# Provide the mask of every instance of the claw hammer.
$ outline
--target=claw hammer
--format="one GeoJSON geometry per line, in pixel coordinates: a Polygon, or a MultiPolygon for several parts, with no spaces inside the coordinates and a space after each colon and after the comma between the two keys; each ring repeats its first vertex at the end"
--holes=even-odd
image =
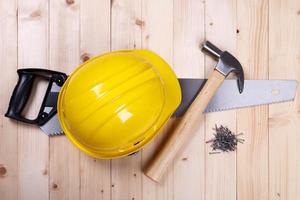
{"type": "Polygon", "coordinates": [[[237,59],[227,51],[223,51],[218,48],[207,40],[202,46],[202,51],[207,54],[213,57],[217,62],[217,63],[213,71],[210,75],[208,79],[203,88],[197,96],[176,127],[171,135],[167,140],[163,147],[154,155],[153,159],[149,162],[144,171],[145,175],[158,183],[178,153],[186,143],[189,139],[190,140],[195,132],[196,125],[200,123],[203,116],[203,112],[218,89],[227,76],[232,72],[236,74],[237,80],[237,84],[239,92],[242,93],[244,86],[244,73],[241,65],[237,59]]]}

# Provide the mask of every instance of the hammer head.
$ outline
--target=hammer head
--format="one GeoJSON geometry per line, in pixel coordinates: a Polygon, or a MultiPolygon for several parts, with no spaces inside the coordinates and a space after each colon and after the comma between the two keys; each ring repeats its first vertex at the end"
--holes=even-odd
{"type": "Polygon", "coordinates": [[[240,93],[242,93],[244,86],[244,73],[241,65],[239,61],[232,55],[229,52],[221,50],[208,41],[207,41],[203,44],[202,49],[203,51],[211,56],[218,61],[218,62],[215,68],[217,70],[225,76],[225,77],[232,72],[236,73],[237,78],[237,82],[238,88],[240,93]]]}

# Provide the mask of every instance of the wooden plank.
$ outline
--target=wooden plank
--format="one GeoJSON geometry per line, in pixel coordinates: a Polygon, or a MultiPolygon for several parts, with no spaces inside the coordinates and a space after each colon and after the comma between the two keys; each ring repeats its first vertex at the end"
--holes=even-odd
{"type": "MultiPolygon", "coordinates": [[[[236,199],[236,152],[213,154],[208,154],[212,151],[210,145],[206,143],[206,171],[205,169],[206,189],[205,194],[206,198],[211,200],[216,199],[236,199]]],[[[234,55],[236,52],[236,29],[235,31],[236,23],[236,0],[230,0],[222,1],[214,0],[212,1],[206,1],[205,20],[206,38],[220,48],[229,51],[234,55]]],[[[236,111],[234,110],[216,113],[210,113],[206,115],[206,141],[207,141],[213,138],[213,129],[216,124],[226,126],[231,130],[235,132],[236,128],[236,111]]],[[[215,63],[209,56],[206,56],[206,77],[211,73],[215,63]]]]}
{"type": "MultiPolygon", "coordinates": [[[[294,102],[269,105],[269,176],[269,199],[285,199],[289,200],[296,199],[300,199],[300,155],[299,157],[300,148],[299,144],[300,140],[300,131],[299,127],[300,121],[299,113],[300,109],[300,101],[299,97],[300,87],[298,86],[297,95],[294,102]]],[[[297,79],[299,84],[300,79],[300,36],[300,2],[296,0],[290,0],[284,1],[274,0],[269,2],[269,79],[297,79]]]]}
{"type": "MultiPolygon", "coordinates": [[[[178,77],[193,78],[204,78],[204,56],[199,47],[204,40],[204,4],[202,1],[194,0],[189,1],[181,0],[175,0],[174,3],[174,69],[178,77]]],[[[204,199],[205,195],[205,135],[204,124],[193,137],[191,142],[185,146],[183,151],[179,157],[174,163],[174,199],[204,199]]]]}
{"type": "Polygon", "coordinates": [[[15,1],[0,0],[0,25],[1,29],[0,34],[0,57],[1,61],[0,70],[3,74],[4,71],[6,75],[2,75],[0,81],[0,107],[1,111],[0,124],[0,189],[1,199],[6,200],[16,200],[18,197],[18,142],[17,123],[13,122],[7,118],[4,117],[9,102],[9,98],[17,80],[17,76],[16,72],[17,66],[17,17],[16,19],[17,11],[17,2],[15,1]]]}
{"type": "MultiPolygon", "coordinates": [[[[172,66],[173,62],[173,0],[166,0],[162,1],[158,0],[142,0],[142,47],[153,51],[157,53],[161,56],[172,66]]],[[[144,174],[142,178],[143,188],[143,200],[158,199],[174,199],[173,171],[173,164],[165,175],[163,181],[159,184],[155,183],[147,177],[144,174]]],[[[144,166],[149,160],[153,155],[154,151],[160,146],[169,129],[167,127],[163,132],[158,135],[142,152],[142,165],[144,166]]],[[[170,127],[175,123],[170,122],[168,125],[170,127]]]]}
{"type": "MultiPolygon", "coordinates": [[[[52,70],[59,70],[69,74],[78,66],[80,59],[79,27],[80,21],[79,15],[80,9],[80,0],[60,0],[58,1],[50,1],[50,65],[52,70]]],[[[80,161],[80,154],[78,149],[69,142],[65,136],[60,137],[54,137],[50,139],[50,186],[50,199],[56,200],[57,199],[71,199],[73,200],[80,199],[80,175],[79,171],[80,161]]]]}
{"type": "MultiPolygon", "coordinates": [[[[22,124],[20,124],[18,129],[19,181],[19,198],[24,199],[49,199],[48,184],[48,167],[49,137],[36,127],[22,124]]],[[[26,67],[30,67],[47,68],[48,64],[48,18],[48,0],[37,0],[33,1],[29,0],[24,0],[22,1],[18,1],[18,62],[19,68],[26,67]]],[[[32,115],[38,113],[45,91],[36,86],[36,92],[32,94],[34,98],[28,100],[33,104],[29,109],[28,116],[34,117],[32,115]]],[[[40,81],[37,86],[41,86],[40,81]]]]}
{"type": "MultiPolygon", "coordinates": [[[[126,49],[132,49],[141,47],[141,0],[134,1],[130,0],[112,0],[111,21],[111,50],[126,49]]],[[[142,188],[141,181],[141,152],[124,158],[113,160],[111,169],[112,183],[111,187],[112,197],[110,197],[114,200],[137,199],[141,199],[141,192],[142,188]]]]}
{"type": "MultiPolygon", "coordinates": [[[[80,47],[81,63],[93,56],[106,52],[110,50],[110,0],[91,0],[89,1],[81,1],[81,5],[80,16],[81,20],[80,25],[81,28],[80,33],[80,47]]],[[[110,190],[111,186],[110,171],[110,160],[105,160],[95,159],[81,152],[80,157],[80,178],[81,185],[80,192],[82,200],[86,199],[91,200],[101,199],[103,200],[110,199],[110,190]]]]}
{"type": "MultiPolygon", "coordinates": [[[[23,124],[17,124],[2,116],[6,111],[10,95],[17,80],[16,68],[30,66],[43,67],[70,73],[83,60],[110,49],[109,4],[108,0],[99,1],[93,0],[88,1],[68,0],[49,1],[51,14],[50,25],[50,37],[47,36],[48,16],[47,0],[34,0],[6,1],[0,0],[0,57],[2,62],[0,70],[5,72],[0,81],[0,105],[2,117],[0,117],[0,191],[1,199],[110,199],[111,195],[113,199],[192,199],[196,198],[221,199],[300,199],[300,179],[299,135],[299,95],[294,102],[271,105],[269,111],[266,106],[237,111],[237,129],[235,123],[235,111],[208,114],[205,126],[199,130],[195,140],[190,143],[180,158],[188,158],[174,164],[174,170],[170,169],[162,184],[156,184],[140,173],[141,164],[145,164],[166,134],[163,133],[141,153],[129,158],[113,161],[113,169],[110,175],[110,161],[94,160],[74,148],[65,137],[52,138],[50,142],[50,163],[48,163],[48,138],[37,129],[23,124]],[[234,154],[209,155],[210,149],[208,145],[199,147],[199,141],[210,140],[214,123],[229,125],[230,129],[244,132],[245,143],[238,147],[236,172],[236,158],[234,154]],[[48,38],[50,42],[50,64],[48,64],[48,38]],[[17,19],[19,19],[19,36],[17,36],[17,19]],[[268,143],[268,116],[269,118],[269,148],[268,143]],[[17,50],[17,38],[19,38],[19,50],[17,50]],[[201,157],[201,151],[205,151],[205,156],[201,157]],[[201,135],[206,128],[206,136],[201,135]],[[19,3],[19,13],[16,12],[19,3]],[[45,193],[50,189],[50,195],[45,193]],[[18,152],[20,157],[18,166],[18,152]],[[81,33],[78,26],[82,27],[81,33]],[[200,160],[206,158],[205,162],[200,160]]],[[[270,11],[268,15],[268,1],[238,1],[235,9],[235,1],[206,1],[206,37],[217,45],[234,53],[243,64],[247,78],[268,78],[268,61],[269,63],[269,79],[300,79],[299,59],[300,7],[298,0],[270,0],[270,11]],[[240,31],[235,37],[236,28],[240,31]]],[[[195,45],[203,40],[201,1],[189,1],[177,0],[171,1],[146,0],[130,1],[114,0],[112,24],[112,49],[127,48],[148,48],[157,52],[171,64],[180,77],[203,77],[202,56],[195,45]]],[[[210,58],[206,57],[206,76],[210,73],[214,63],[210,58]]],[[[34,104],[34,112],[38,105],[34,104]]]]}
{"type": "MultiPolygon", "coordinates": [[[[243,109],[239,110],[237,120],[238,131],[243,133],[244,144],[240,145],[238,149],[237,178],[237,191],[238,199],[268,199],[268,106],[256,106],[258,107],[243,109]]],[[[268,79],[268,1],[257,1],[248,2],[242,1],[238,1],[238,10],[237,14],[238,18],[238,39],[237,44],[238,48],[237,53],[239,59],[244,69],[246,79],[268,79]]]]}

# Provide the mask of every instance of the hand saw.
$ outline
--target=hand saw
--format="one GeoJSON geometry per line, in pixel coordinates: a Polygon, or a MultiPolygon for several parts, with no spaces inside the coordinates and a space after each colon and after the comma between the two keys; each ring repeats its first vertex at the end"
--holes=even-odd
{"type": "MultiPolygon", "coordinates": [[[[63,131],[58,120],[56,106],[59,92],[63,84],[67,78],[66,74],[60,72],[42,69],[30,68],[17,70],[19,78],[11,97],[8,109],[5,116],[22,122],[37,125],[49,136],[59,135],[63,135],[63,131]],[[38,77],[48,81],[48,86],[40,109],[38,115],[35,119],[28,119],[21,114],[30,96],[34,81],[38,77]]],[[[297,80],[245,80],[244,87],[244,92],[240,94],[236,88],[236,80],[225,80],[225,81],[214,96],[207,107],[204,113],[221,111],[246,107],[260,105],[290,101],[294,99],[297,87],[297,80]]],[[[173,117],[179,117],[183,115],[204,85],[207,79],[198,79],[178,78],[181,87],[182,97],[181,103],[173,115],[173,117]]]]}

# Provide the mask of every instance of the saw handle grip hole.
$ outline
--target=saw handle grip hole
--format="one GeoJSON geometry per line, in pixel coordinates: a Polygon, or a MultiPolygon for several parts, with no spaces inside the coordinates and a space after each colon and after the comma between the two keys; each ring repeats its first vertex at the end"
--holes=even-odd
{"type": "Polygon", "coordinates": [[[20,113],[22,117],[32,120],[34,120],[39,113],[39,108],[41,107],[43,100],[44,95],[46,92],[48,85],[48,81],[43,79],[39,77],[37,77],[33,82],[33,86],[31,90],[30,95],[26,103],[22,112],[20,113]]]}

